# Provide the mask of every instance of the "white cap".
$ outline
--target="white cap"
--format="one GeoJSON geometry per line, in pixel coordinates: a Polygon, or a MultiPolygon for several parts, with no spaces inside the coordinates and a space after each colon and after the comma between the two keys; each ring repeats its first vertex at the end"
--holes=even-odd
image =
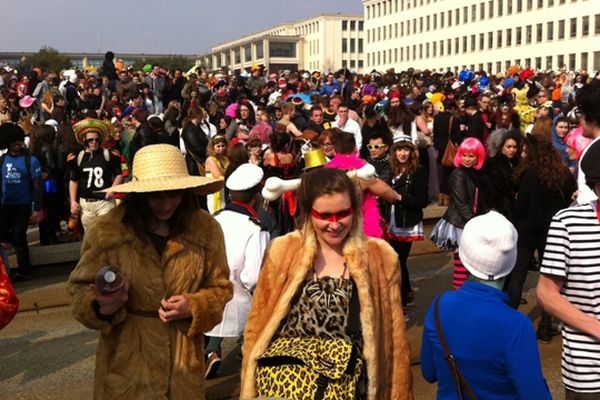
{"type": "Polygon", "coordinates": [[[226,182],[226,187],[232,191],[244,191],[254,187],[260,183],[264,175],[263,169],[256,165],[248,163],[246,163],[239,166],[228,178],[226,182]]]}
{"type": "Polygon", "coordinates": [[[491,211],[485,214],[475,217],[466,223],[459,244],[459,256],[466,269],[474,276],[479,279],[492,281],[505,277],[511,272],[515,265],[517,254],[517,243],[518,235],[513,225],[502,215],[495,211],[491,211]]]}

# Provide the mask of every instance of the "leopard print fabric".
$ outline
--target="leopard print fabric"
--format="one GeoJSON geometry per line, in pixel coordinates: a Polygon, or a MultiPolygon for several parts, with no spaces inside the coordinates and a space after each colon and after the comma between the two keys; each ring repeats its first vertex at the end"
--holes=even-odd
{"type": "Polygon", "coordinates": [[[352,294],[352,283],[349,279],[326,277],[307,281],[295,299],[287,318],[283,323],[280,330],[279,337],[308,337],[315,336],[333,339],[346,339],[355,342],[346,332],[350,302],[352,294]]]}

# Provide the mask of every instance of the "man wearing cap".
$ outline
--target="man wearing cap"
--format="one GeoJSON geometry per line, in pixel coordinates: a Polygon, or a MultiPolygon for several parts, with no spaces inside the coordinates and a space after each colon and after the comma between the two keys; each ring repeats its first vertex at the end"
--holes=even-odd
{"type": "MultiPolygon", "coordinates": [[[[562,376],[566,391],[566,399],[598,399],[600,395],[600,268],[600,253],[598,249],[600,241],[600,215],[597,199],[559,211],[553,218],[549,230],[540,271],[541,275],[537,287],[538,300],[546,311],[562,321],[563,350],[562,359],[562,376]]],[[[597,101],[600,90],[600,82],[583,87],[578,93],[577,99],[583,113],[581,120],[585,135],[600,137],[600,105],[597,101]],[[594,100],[594,105],[587,102],[594,100]]],[[[581,171],[585,176],[586,183],[596,196],[600,195],[600,141],[594,141],[587,149],[581,161],[581,171]]]]}
{"type": "MultiPolygon", "coordinates": [[[[458,391],[454,375],[449,367],[448,352],[477,399],[551,399],[550,392],[542,374],[540,358],[534,329],[529,317],[509,307],[509,297],[502,291],[505,278],[514,266],[516,258],[517,232],[511,223],[499,213],[493,211],[471,219],[464,227],[459,250],[461,260],[471,276],[459,290],[445,293],[436,299],[427,314],[424,327],[420,360],[422,374],[429,383],[438,382],[438,398],[448,399],[457,397],[458,391]],[[446,350],[442,344],[442,337],[448,345],[446,350]]],[[[467,398],[462,390],[463,398],[467,398]]]]}
{"type": "Polygon", "coordinates": [[[230,271],[230,279],[233,285],[234,293],[233,299],[227,303],[224,310],[222,322],[204,335],[210,337],[205,349],[206,363],[205,378],[210,379],[216,376],[221,360],[221,343],[224,337],[238,337],[242,334],[250,307],[252,296],[252,292],[257,283],[263,256],[269,240],[269,234],[261,225],[257,218],[257,212],[254,207],[261,188],[261,181],[263,177],[263,169],[253,164],[246,163],[237,168],[227,179],[226,186],[229,190],[231,200],[224,209],[213,215],[223,229],[227,258],[230,271]]]}
{"type": "Polygon", "coordinates": [[[73,127],[77,141],[86,147],[77,155],[70,153],[67,159],[69,166],[69,194],[71,215],[78,215],[81,211],[81,219],[82,224],[85,230],[96,216],[105,214],[115,206],[114,199],[114,193],[100,193],[99,191],[122,183],[121,161],[119,155],[101,147],[103,141],[108,137],[109,128],[107,123],[93,118],[87,118],[77,123],[73,127]]]}
{"type": "Polygon", "coordinates": [[[0,221],[1,233],[0,242],[11,242],[16,251],[19,270],[14,276],[12,280],[26,280],[31,279],[31,267],[29,257],[27,234],[28,222],[32,220],[39,224],[42,216],[40,210],[42,209],[43,189],[40,163],[36,158],[28,153],[24,143],[24,132],[20,126],[10,123],[0,125],[0,150],[8,149],[8,153],[0,157],[0,221]]]}

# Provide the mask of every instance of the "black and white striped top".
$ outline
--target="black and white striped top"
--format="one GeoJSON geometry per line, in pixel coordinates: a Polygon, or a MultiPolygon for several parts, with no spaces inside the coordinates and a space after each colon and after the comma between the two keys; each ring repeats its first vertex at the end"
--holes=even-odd
{"type": "MultiPolygon", "coordinates": [[[[559,211],[553,218],[549,231],[541,269],[542,273],[565,278],[561,292],[573,305],[588,314],[600,319],[600,223],[597,216],[595,205],[587,203],[559,211]]],[[[588,335],[564,325],[562,329],[563,341],[562,370],[563,382],[568,389],[578,392],[600,392],[600,342],[588,335]]]]}

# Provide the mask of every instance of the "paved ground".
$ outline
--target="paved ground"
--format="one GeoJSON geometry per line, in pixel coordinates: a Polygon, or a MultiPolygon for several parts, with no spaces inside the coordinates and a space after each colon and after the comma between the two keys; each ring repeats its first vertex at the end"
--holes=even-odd
{"type": "MultiPolygon", "coordinates": [[[[68,309],[64,282],[73,264],[63,264],[38,268],[39,274],[44,276],[30,282],[16,285],[22,304],[21,311],[10,325],[0,332],[0,399],[30,400],[45,399],[91,399],[94,357],[98,334],[85,328],[73,320],[68,309]]],[[[408,332],[412,358],[415,363],[413,370],[415,394],[417,399],[435,399],[435,385],[428,384],[422,378],[417,364],[424,314],[434,295],[451,288],[451,258],[449,254],[439,253],[429,254],[433,249],[425,242],[415,247],[414,254],[420,254],[408,259],[413,287],[418,288],[416,305],[409,311],[408,332]]],[[[225,358],[221,371],[222,376],[210,382],[207,395],[211,399],[223,399],[234,398],[237,392],[239,363],[235,341],[229,340],[225,343],[225,358]]],[[[555,399],[563,399],[560,378],[560,338],[556,338],[549,344],[540,346],[545,374],[555,399]]],[[[527,284],[525,297],[529,304],[521,310],[536,320],[540,314],[535,304],[532,288],[537,278],[536,274],[530,274],[527,284]]]]}

